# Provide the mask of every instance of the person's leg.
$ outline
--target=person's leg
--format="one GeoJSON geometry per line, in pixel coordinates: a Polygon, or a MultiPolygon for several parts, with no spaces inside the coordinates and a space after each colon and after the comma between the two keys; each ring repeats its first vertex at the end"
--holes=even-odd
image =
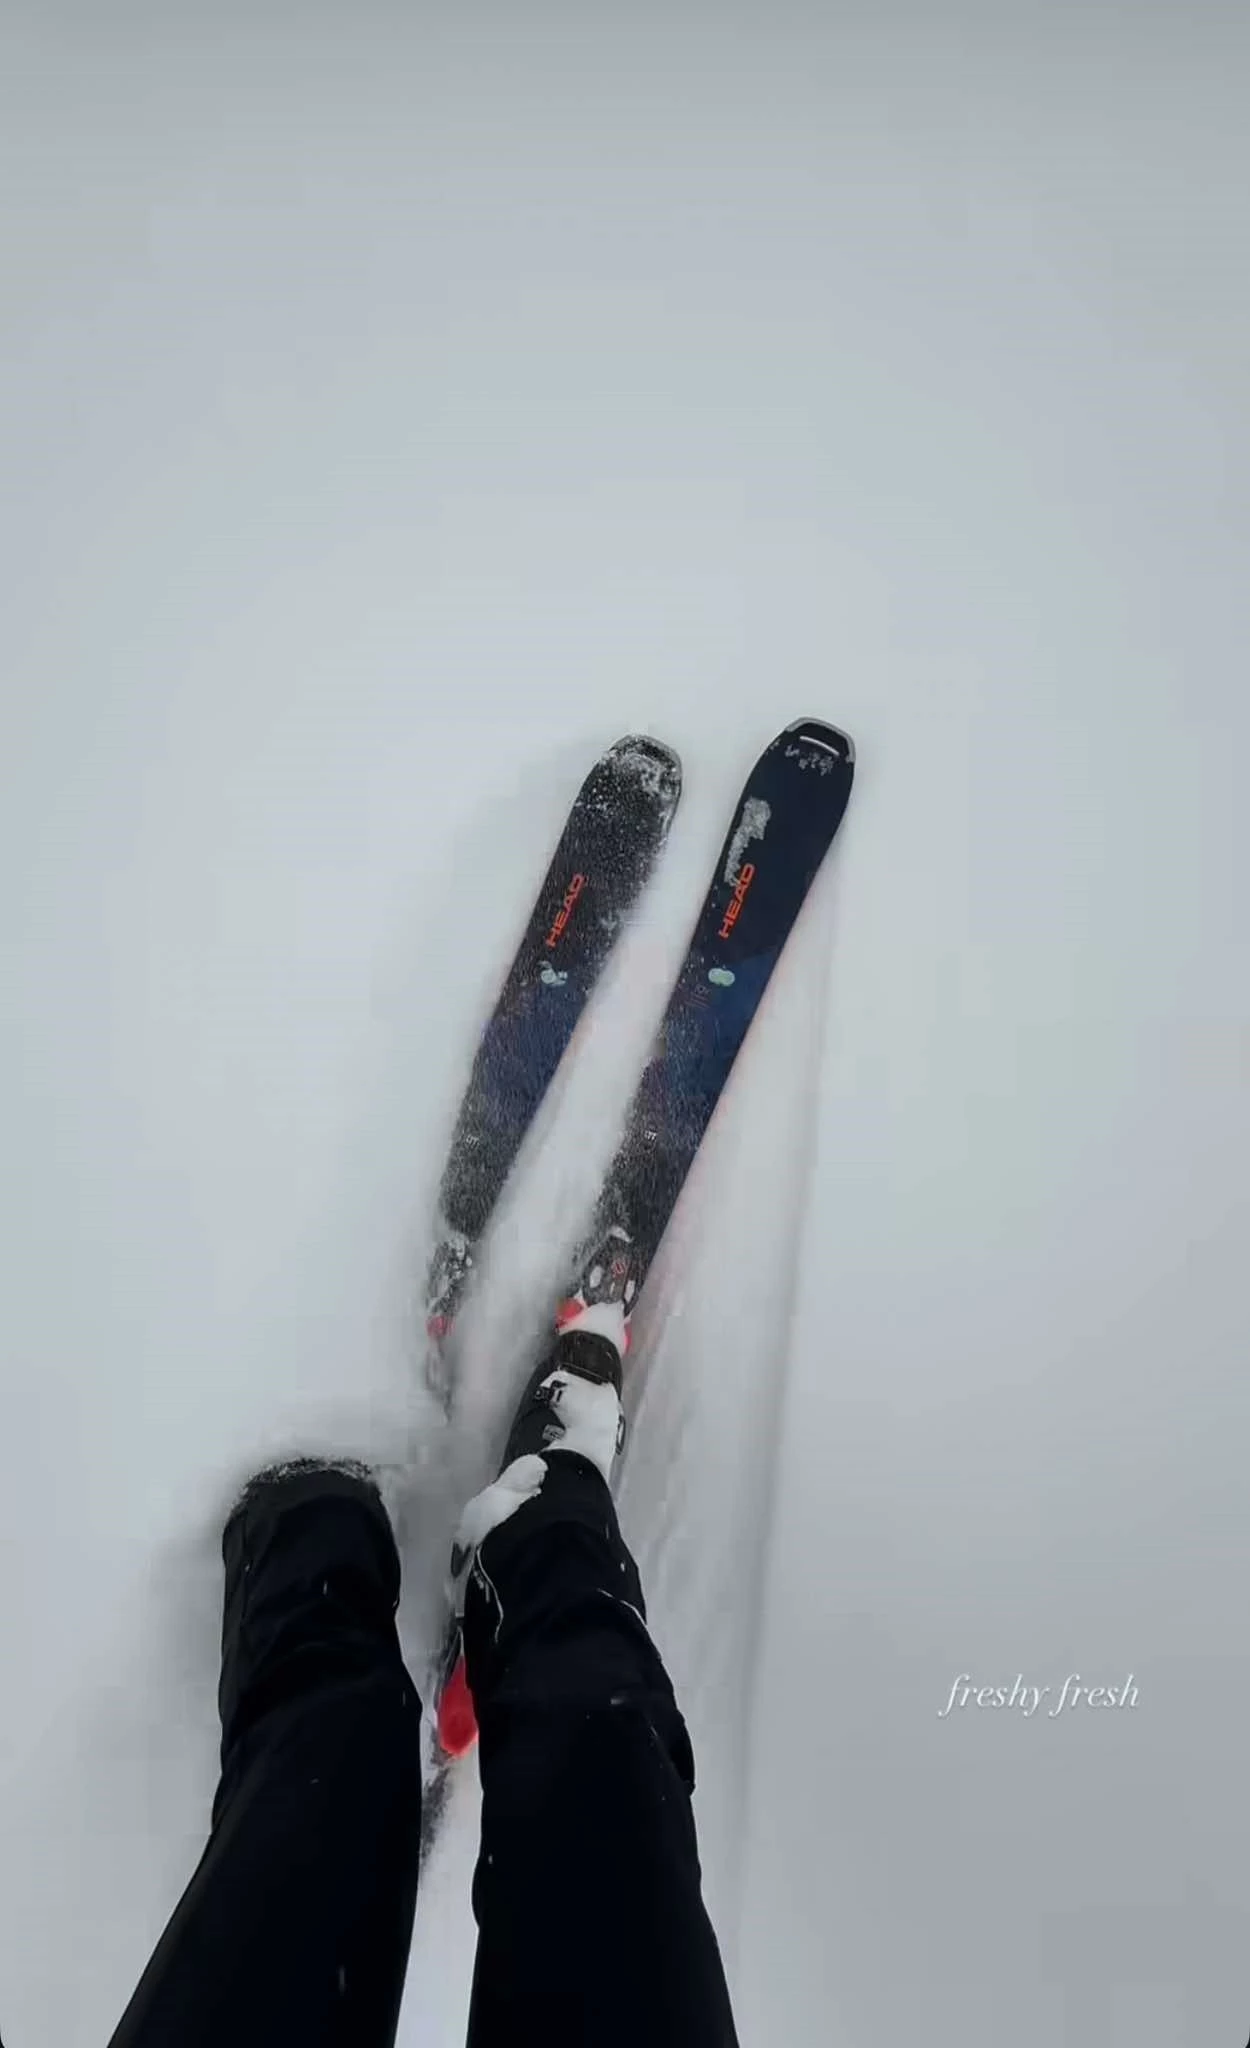
{"type": "Polygon", "coordinates": [[[288,2040],[306,2048],[391,2048],[397,2023],[415,1909],[420,1824],[419,1701],[402,1663],[395,1624],[400,1568],[389,1519],[376,1489],[363,1473],[299,1464],[257,1476],[226,1525],[223,1543],[226,1576],[221,1683],[222,1769],[207,1849],[112,2039],[113,2048],[268,2048],[288,2040]]]}
{"type": "Polygon", "coordinates": [[[483,1539],[466,1589],[464,1631],[467,1673],[478,1716],[483,1797],[481,1850],[472,1893],[479,1931],[468,2048],[499,2048],[530,2040],[556,2048],[731,2048],[736,2039],[720,1954],[704,1905],[691,1804],[694,1772],[690,1741],[658,1652],[648,1634],[637,1569],[622,1540],[608,1484],[591,1459],[562,1450],[547,1454],[543,1488],[483,1539]]]}

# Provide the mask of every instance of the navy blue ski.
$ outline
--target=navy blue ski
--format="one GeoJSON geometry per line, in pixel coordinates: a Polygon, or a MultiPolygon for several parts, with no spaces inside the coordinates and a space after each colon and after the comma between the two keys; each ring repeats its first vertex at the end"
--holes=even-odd
{"type": "Polygon", "coordinates": [[[427,1379],[446,1404],[451,1396],[448,1339],[473,1266],[475,1247],[619,931],[655,865],[681,792],[681,766],[673,751],[650,737],[630,736],[615,743],[593,767],[575,799],[523,936],[479,1045],[455,1126],[439,1191],[437,1229],[426,1282],[427,1379]]]}
{"type": "Polygon", "coordinates": [[[787,937],[847,809],[854,773],[854,745],[844,733],[815,719],[803,719],[781,732],[761,757],[746,784],[628,1117],[622,1142],[608,1174],[568,1292],[557,1313],[557,1327],[568,1327],[593,1303],[619,1304],[623,1339],[641,1287],[787,937]]]}

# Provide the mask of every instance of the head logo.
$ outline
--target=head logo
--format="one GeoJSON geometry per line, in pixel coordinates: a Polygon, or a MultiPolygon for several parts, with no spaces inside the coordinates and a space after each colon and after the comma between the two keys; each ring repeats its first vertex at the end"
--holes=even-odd
{"type": "Polygon", "coordinates": [[[718,936],[722,939],[728,938],[741,913],[743,904],[755,877],[756,871],[754,864],[748,862],[740,869],[718,936]]]}
{"type": "Polygon", "coordinates": [[[575,873],[572,877],[561,906],[556,915],[545,942],[547,948],[553,950],[557,945],[569,921],[573,908],[585,886],[586,878],[583,873],[575,873]]]}

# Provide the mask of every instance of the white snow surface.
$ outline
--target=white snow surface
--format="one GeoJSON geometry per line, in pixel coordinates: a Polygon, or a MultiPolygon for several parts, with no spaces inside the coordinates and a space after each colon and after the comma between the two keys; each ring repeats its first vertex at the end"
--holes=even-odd
{"type": "MultiPolygon", "coordinates": [[[[695,1741],[702,1857],[746,2043],[1154,2048],[1245,2038],[1245,1780],[1247,843],[1247,15],[1229,7],[696,9],[74,8],[10,9],[1,32],[4,505],[0,1313],[0,2030],[7,2048],[94,2048],[107,2038],[203,1846],[215,1777],[221,1518],[246,1473],[273,1457],[328,1450],[403,1472],[404,1642],[419,1670],[461,1506],[487,1479],[751,759],[796,714],[817,711],[854,735],[859,769],[843,836],[795,933],[637,1314],[620,1508],[695,1741]],[[420,1289],[443,1150],[479,1029],[574,791],[605,744],[649,729],[681,752],[685,789],[664,861],[501,1208],[459,1336],[462,1409],[451,1433],[420,1386],[420,1289]],[[1060,1687],[1069,1674],[1139,1692],[1116,1711],[942,1711],[955,1680],[1060,1687]]],[[[403,2048],[464,2039],[476,1792],[468,1770],[423,1887],[401,2030],[403,2048]]]]}

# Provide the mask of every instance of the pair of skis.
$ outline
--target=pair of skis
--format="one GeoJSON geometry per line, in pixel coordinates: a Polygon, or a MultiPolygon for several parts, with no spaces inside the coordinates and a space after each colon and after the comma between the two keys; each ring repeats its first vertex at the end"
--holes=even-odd
{"type": "MultiPolygon", "coordinates": [[[[630,1318],[691,1166],[782,948],[846,810],[853,778],[854,747],[847,735],[815,719],[798,719],[764,750],[746,781],[594,1213],[556,1315],[556,1326],[590,1322],[627,1350],[630,1318]]],[[[654,739],[633,737],[618,741],[595,765],[575,800],[525,933],[475,1057],[440,1188],[438,1234],[427,1281],[428,1375],[448,1411],[453,1397],[447,1341],[473,1267],[475,1249],[519,1149],[623,922],[655,865],[680,795],[681,771],[676,755],[654,739]]],[[[434,1780],[445,1782],[449,1760],[471,1748],[476,1727],[453,1623],[440,1670],[433,1750],[434,1780]]]]}

